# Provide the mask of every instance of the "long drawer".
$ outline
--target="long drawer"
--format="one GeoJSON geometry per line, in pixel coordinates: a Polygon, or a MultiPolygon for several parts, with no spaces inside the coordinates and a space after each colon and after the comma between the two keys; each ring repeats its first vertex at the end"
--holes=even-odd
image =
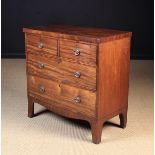
{"type": "Polygon", "coordinates": [[[30,75],[28,75],[28,90],[29,94],[31,94],[35,95],[36,98],[40,100],[47,99],[51,101],[51,105],[52,104],[58,105],[74,112],[78,112],[77,111],[85,115],[89,116],[93,116],[95,115],[96,97],[96,93],[93,93],[89,91],[81,89],[78,89],[74,87],[49,80],[45,79],[30,75]]]}
{"type": "Polygon", "coordinates": [[[28,65],[27,70],[28,73],[32,75],[34,75],[48,79],[55,81],[62,82],[60,83],[68,84],[75,87],[84,89],[92,91],[96,91],[96,68],[85,66],[78,64],[73,64],[69,62],[63,61],[48,61],[45,59],[41,59],[41,58],[37,60],[28,60],[27,65],[28,65]]]}

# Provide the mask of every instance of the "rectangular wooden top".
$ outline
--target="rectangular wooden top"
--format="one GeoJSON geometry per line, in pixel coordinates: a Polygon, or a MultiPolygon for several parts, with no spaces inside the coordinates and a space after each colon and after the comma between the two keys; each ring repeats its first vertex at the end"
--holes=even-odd
{"type": "Polygon", "coordinates": [[[23,28],[23,31],[29,33],[41,34],[59,38],[68,39],[79,40],[88,42],[97,43],[114,40],[123,38],[127,37],[131,37],[131,32],[117,30],[101,28],[92,28],[76,26],[66,25],[53,25],[49,26],[40,26],[27,28],[23,28]]]}

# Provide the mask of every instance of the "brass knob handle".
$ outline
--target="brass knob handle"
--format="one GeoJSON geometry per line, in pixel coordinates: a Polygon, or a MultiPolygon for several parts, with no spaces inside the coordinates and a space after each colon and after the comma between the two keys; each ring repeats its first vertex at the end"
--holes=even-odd
{"type": "Polygon", "coordinates": [[[76,96],[74,99],[74,100],[76,103],[80,103],[81,101],[81,97],[80,96],[76,96]]]}
{"type": "Polygon", "coordinates": [[[38,48],[41,48],[39,49],[43,48],[43,43],[39,42],[41,43],[38,43],[38,48]]]}
{"type": "Polygon", "coordinates": [[[77,48],[74,52],[75,57],[76,56],[79,56],[80,54],[80,50],[78,49],[77,48]]]}
{"type": "Polygon", "coordinates": [[[38,66],[41,70],[42,69],[44,68],[44,64],[43,63],[39,63],[38,66]]]}
{"type": "Polygon", "coordinates": [[[45,87],[43,86],[39,86],[39,91],[42,93],[46,92],[45,91],[45,87]]]}
{"type": "Polygon", "coordinates": [[[74,75],[76,78],[80,78],[81,74],[79,71],[76,71],[74,74],[74,75]]]}

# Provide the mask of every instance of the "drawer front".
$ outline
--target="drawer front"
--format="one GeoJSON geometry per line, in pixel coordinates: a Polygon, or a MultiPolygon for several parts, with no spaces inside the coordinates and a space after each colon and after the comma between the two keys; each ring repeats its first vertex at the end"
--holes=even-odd
{"type": "Polygon", "coordinates": [[[41,36],[39,35],[30,34],[26,34],[26,46],[29,45],[29,46],[33,46],[38,48],[38,42],[39,44],[41,40],[41,36]]]}
{"type": "Polygon", "coordinates": [[[61,83],[68,84],[76,87],[81,88],[92,91],[96,91],[96,68],[85,66],[78,64],[74,64],[69,62],[61,61],[58,62],[45,59],[46,60],[39,58],[41,59],[34,60],[30,59],[29,61],[28,59],[28,73],[34,75],[52,80],[57,81],[61,81],[61,83]]]}
{"type": "Polygon", "coordinates": [[[28,78],[28,92],[31,94],[35,95],[37,99],[43,100],[44,99],[48,100],[47,99],[51,101],[51,104],[54,104],[67,109],[68,110],[75,112],[79,112],[85,115],[90,116],[94,116],[95,114],[96,97],[96,93],[93,93],[89,91],[75,88],[64,84],[60,84],[56,82],[49,80],[41,78],[34,76],[29,75],[28,78]]]}
{"type": "Polygon", "coordinates": [[[92,44],[87,44],[74,42],[72,41],[60,40],[60,55],[63,59],[63,60],[77,63],[86,65],[93,66],[93,67],[96,66],[96,56],[97,46],[92,44]]]}
{"type": "Polygon", "coordinates": [[[37,35],[27,34],[26,37],[26,45],[27,51],[31,50],[31,51],[35,52],[44,56],[44,54],[55,55],[57,55],[57,40],[46,36],[37,35]]]}
{"type": "Polygon", "coordinates": [[[57,46],[58,48],[57,40],[46,36],[42,36],[41,38],[41,42],[43,45],[43,49],[42,47],[43,50],[54,54],[55,55],[57,55],[57,46]]]}

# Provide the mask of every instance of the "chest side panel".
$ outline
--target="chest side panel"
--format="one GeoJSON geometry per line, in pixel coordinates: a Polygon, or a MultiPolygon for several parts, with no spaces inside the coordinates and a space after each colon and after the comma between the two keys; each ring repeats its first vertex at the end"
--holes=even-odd
{"type": "Polygon", "coordinates": [[[123,108],[128,106],[128,96],[129,76],[129,72],[130,52],[130,36],[129,38],[125,38],[117,40],[106,42],[99,45],[98,62],[98,106],[97,110],[98,118],[104,118],[110,116],[118,111],[123,108]]]}

